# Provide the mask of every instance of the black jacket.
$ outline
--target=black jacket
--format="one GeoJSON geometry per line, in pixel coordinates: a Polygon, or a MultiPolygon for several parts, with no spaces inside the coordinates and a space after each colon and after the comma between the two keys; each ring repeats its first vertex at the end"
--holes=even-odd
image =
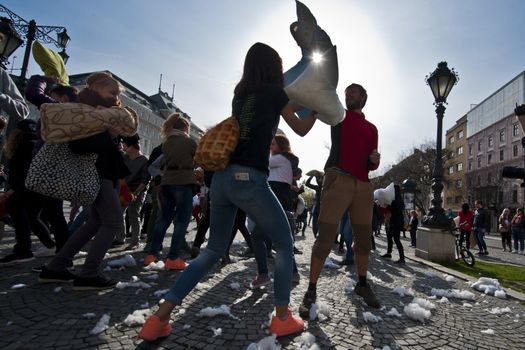
{"type": "Polygon", "coordinates": [[[98,174],[101,179],[105,179],[113,181],[115,184],[118,179],[122,179],[131,173],[124,162],[122,155],[118,147],[118,141],[112,138],[109,132],[107,131],[82,139],[68,142],[72,151],[78,154],[97,153],[96,167],[98,174]]]}

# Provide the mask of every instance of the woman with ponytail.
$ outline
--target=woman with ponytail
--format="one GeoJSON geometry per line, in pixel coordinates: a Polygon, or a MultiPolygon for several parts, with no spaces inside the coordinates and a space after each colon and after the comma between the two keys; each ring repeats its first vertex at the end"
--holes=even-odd
{"type": "Polygon", "coordinates": [[[266,44],[256,43],[249,50],[245,59],[243,75],[234,90],[232,105],[232,114],[238,119],[240,128],[240,138],[236,148],[230,158],[230,163],[224,170],[215,172],[210,191],[211,197],[210,235],[207,247],[178,277],[155,314],[149,317],[138,336],[151,342],[171,334],[170,315],[175,307],[182,304],[183,300],[209,270],[224,254],[227,248],[237,209],[241,209],[271,238],[275,252],[274,294],[275,314],[271,319],[270,331],[278,336],[301,332],[305,326],[302,319],[294,317],[289,306],[293,264],[293,246],[292,237],[286,214],[268,185],[268,151],[282,114],[286,123],[298,134],[303,136],[313,127],[315,120],[314,112],[301,121],[295,114],[296,106],[291,104],[283,88],[282,62],[277,52],[266,44]]]}

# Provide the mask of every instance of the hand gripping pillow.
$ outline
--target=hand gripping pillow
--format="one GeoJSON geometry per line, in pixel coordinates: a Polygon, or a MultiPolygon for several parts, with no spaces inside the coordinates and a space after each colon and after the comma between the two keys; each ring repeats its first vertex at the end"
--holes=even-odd
{"type": "Polygon", "coordinates": [[[56,52],[43,46],[42,44],[37,41],[33,42],[32,50],[33,56],[35,60],[39,65],[44,73],[46,77],[56,76],[59,84],[69,86],[69,78],[62,57],[56,52]]]}
{"type": "Polygon", "coordinates": [[[225,169],[228,165],[231,153],[236,149],[240,134],[239,124],[235,116],[231,116],[210,129],[203,135],[199,141],[194,158],[195,162],[206,170],[211,171],[217,171],[225,169]]]}

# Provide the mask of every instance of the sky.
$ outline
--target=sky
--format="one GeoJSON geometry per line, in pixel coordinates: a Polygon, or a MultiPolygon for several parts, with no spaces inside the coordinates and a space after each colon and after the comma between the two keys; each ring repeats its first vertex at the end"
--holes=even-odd
{"type": "MultiPolygon", "coordinates": [[[[368,119],[378,127],[381,166],[371,177],[383,173],[414,148],[424,143],[435,142],[437,124],[431,91],[424,78],[435,69],[439,61],[445,61],[459,74],[459,82],[450,92],[442,130],[447,130],[474,105],[482,101],[525,69],[525,46],[523,20],[525,1],[517,0],[303,0],[316,18],[319,26],[326,31],[337,48],[339,64],[339,81],[337,93],[344,104],[344,88],[354,82],[363,85],[368,91],[368,101],[363,111],[368,119]]],[[[296,20],[295,2],[291,0],[155,0],[109,0],[69,1],[8,0],[1,3],[26,20],[35,19],[38,25],[65,26],[71,38],[67,51],[70,56],[67,67],[70,74],[109,70],[148,95],[156,94],[159,87],[159,76],[163,74],[162,89],[170,94],[175,83],[174,100],[178,107],[187,113],[198,126],[205,129],[230,115],[233,90],[241,76],[244,57],[249,47],[256,42],[264,42],[278,51],[283,60],[284,71],[290,68],[300,59],[300,51],[289,31],[290,24],[296,20]]],[[[293,152],[298,156],[302,170],[322,169],[328,155],[330,143],[330,128],[318,120],[308,135],[299,138],[282,120],[280,126],[290,139],[293,152]]],[[[15,53],[14,69],[20,68],[23,55],[23,47],[15,53]]],[[[28,74],[39,74],[39,68],[31,58],[28,74]]]]}

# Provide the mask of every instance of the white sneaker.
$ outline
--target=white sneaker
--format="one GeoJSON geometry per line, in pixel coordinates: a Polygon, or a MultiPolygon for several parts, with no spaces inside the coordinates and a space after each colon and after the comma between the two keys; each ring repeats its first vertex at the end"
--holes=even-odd
{"type": "Polygon", "coordinates": [[[33,252],[34,257],[50,257],[55,255],[55,247],[49,248],[48,248],[44,246],[33,252]]]}

